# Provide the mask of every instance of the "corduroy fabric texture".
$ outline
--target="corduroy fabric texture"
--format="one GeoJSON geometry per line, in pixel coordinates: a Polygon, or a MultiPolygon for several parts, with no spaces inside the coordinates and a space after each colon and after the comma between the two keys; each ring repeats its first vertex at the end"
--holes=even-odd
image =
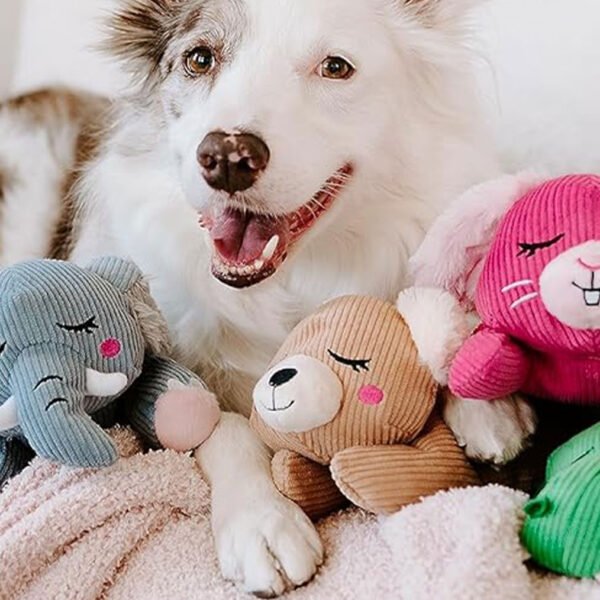
{"type": "Polygon", "coordinates": [[[492,399],[519,391],[538,397],[583,404],[600,403],[600,363],[597,358],[600,354],[600,177],[592,175],[571,175],[543,183],[515,202],[498,225],[476,289],[476,307],[484,324],[460,351],[450,371],[450,387],[455,394],[462,397],[492,399]]]}
{"type": "MultiPolygon", "coordinates": [[[[152,311],[156,312],[155,319],[159,324],[162,318],[150,301],[140,317],[132,307],[134,300],[128,295],[144,284],[141,272],[133,263],[117,258],[104,258],[96,261],[86,269],[66,262],[35,259],[0,271],[0,424],[9,420],[16,414],[16,426],[0,431],[0,435],[10,443],[0,445],[0,483],[23,466],[25,451],[15,440],[26,442],[38,455],[71,466],[96,467],[107,466],[117,460],[117,450],[112,440],[93,418],[96,413],[105,427],[116,413],[109,408],[137,380],[137,389],[128,396],[127,411],[131,421],[153,446],[158,445],[154,431],[154,402],[169,389],[169,381],[173,379],[187,385],[193,380],[202,385],[191,372],[165,358],[154,357],[145,362],[146,371],[141,378],[148,343],[140,319],[150,322],[152,311]]],[[[143,295],[149,297],[147,287],[143,295]]]]}
{"type": "Polygon", "coordinates": [[[420,362],[409,328],[395,307],[376,298],[352,296],[332,301],[305,320],[293,331],[273,360],[272,369],[283,360],[299,355],[308,356],[325,363],[342,384],[343,396],[339,412],[329,423],[303,433],[283,433],[268,426],[254,409],[251,420],[253,426],[262,438],[276,453],[273,463],[274,478],[282,491],[299,503],[313,519],[341,506],[342,500],[332,487],[323,467],[331,464],[330,475],[336,480],[338,489],[355,504],[373,512],[392,512],[426,494],[450,487],[474,484],[477,480],[467,460],[448,429],[436,415],[435,408],[438,386],[429,372],[420,362]],[[339,357],[367,361],[367,368],[354,368],[335,359],[332,353],[339,357]],[[365,401],[364,388],[376,389],[382,398],[377,404],[365,401]],[[309,460],[293,457],[294,453],[309,460]]]}
{"type": "Polygon", "coordinates": [[[554,452],[548,461],[547,482],[540,494],[525,506],[527,516],[521,534],[522,540],[536,562],[558,573],[583,578],[593,578],[600,574],[600,423],[574,438],[554,452]]]}

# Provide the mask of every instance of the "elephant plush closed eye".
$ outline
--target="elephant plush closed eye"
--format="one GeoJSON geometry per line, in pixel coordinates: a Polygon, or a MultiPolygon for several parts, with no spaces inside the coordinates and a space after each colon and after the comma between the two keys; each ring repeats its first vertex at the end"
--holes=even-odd
{"type": "Polygon", "coordinates": [[[86,268],[62,261],[35,260],[4,269],[0,273],[0,484],[22,468],[33,452],[51,460],[78,467],[100,467],[112,464],[117,459],[117,449],[103,427],[123,418],[142,434],[150,445],[184,451],[197,447],[208,437],[218,422],[220,413],[215,398],[192,372],[168,358],[169,346],[166,324],[152,299],[147,285],[138,267],[129,261],[108,257],[96,261],[86,268]]]}

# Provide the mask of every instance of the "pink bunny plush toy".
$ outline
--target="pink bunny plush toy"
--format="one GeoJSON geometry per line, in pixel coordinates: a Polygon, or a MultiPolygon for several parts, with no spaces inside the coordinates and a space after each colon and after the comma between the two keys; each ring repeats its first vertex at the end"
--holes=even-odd
{"type": "Polygon", "coordinates": [[[600,176],[574,175],[541,183],[533,177],[520,175],[501,179],[474,189],[462,199],[462,207],[436,225],[416,259],[425,278],[452,289],[465,302],[473,301],[482,323],[459,351],[450,367],[449,382],[452,393],[465,398],[495,399],[518,391],[534,396],[569,403],[600,405],[600,176]],[[446,257],[447,273],[443,274],[444,264],[433,265],[423,257],[434,254],[441,241],[430,237],[444,225],[452,227],[456,236],[465,236],[460,243],[465,256],[457,258],[458,247],[448,249],[446,257]],[[456,271],[460,264],[465,270],[460,276],[456,271]]]}

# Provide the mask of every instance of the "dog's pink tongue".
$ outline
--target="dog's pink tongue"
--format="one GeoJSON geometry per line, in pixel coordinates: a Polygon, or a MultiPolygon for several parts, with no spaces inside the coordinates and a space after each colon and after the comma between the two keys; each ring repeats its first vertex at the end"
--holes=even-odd
{"type": "Polygon", "coordinates": [[[229,263],[248,265],[260,258],[270,240],[277,235],[282,242],[288,238],[288,225],[285,219],[278,219],[248,212],[244,213],[235,209],[229,208],[214,218],[210,233],[217,251],[224,260],[229,263]]]}

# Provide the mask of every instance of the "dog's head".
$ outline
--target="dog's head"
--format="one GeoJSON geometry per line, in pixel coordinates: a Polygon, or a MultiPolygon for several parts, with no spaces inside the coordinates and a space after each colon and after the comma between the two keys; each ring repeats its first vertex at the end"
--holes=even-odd
{"type": "Polygon", "coordinates": [[[409,327],[400,313],[392,304],[371,297],[349,296],[332,301],[298,325],[281,348],[268,371],[255,386],[252,423],[265,442],[275,449],[289,448],[320,462],[327,463],[336,452],[351,446],[410,441],[421,431],[433,409],[437,385],[427,367],[422,364],[409,327]]]}
{"type": "Polygon", "coordinates": [[[347,230],[360,219],[372,198],[391,192],[385,188],[392,173],[401,182],[401,172],[418,155],[421,161],[432,150],[419,134],[427,120],[429,130],[451,101],[434,88],[441,72],[447,74],[459,52],[462,19],[470,0],[145,0],[126,0],[112,21],[111,49],[126,59],[142,83],[136,101],[143,111],[151,106],[168,132],[174,160],[188,201],[194,206],[213,243],[213,275],[235,288],[253,285],[272,275],[307,234],[326,235],[327,224],[341,217],[337,205],[346,204],[347,230]]]}

